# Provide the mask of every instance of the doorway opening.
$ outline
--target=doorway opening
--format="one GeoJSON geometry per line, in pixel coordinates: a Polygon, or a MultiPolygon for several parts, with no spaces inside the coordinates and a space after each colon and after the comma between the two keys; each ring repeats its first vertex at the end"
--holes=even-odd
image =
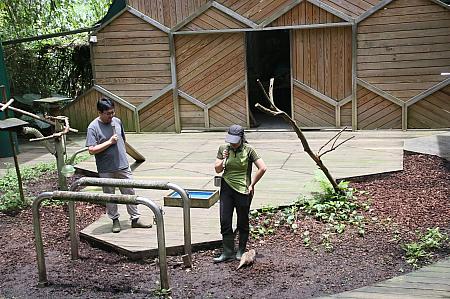
{"type": "Polygon", "coordinates": [[[290,127],[280,118],[271,116],[259,111],[255,106],[256,102],[268,107],[266,99],[259,85],[256,80],[259,79],[263,84],[267,92],[271,78],[275,78],[274,83],[273,95],[275,104],[282,110],[291,115],[291,88],[290,57],[290,43],[289,30],[270,30],[268,31],[255,31],[246,33],[247,61],[248,96],[249,102],[251,127],[255,127],[263,129],[277,129],[290,127]]]}

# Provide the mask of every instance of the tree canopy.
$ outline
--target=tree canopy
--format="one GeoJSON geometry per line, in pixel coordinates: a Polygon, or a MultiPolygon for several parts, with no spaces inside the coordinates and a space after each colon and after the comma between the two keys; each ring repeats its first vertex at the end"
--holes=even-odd
{"type": "Polygon", "coordinates": [[[1,31],[0,36],[0,40],[9,40],[58,32],[73,30],[92,26],[104,16],[108,10],[111,0],[0,0],[0,25],[1,31]]]}

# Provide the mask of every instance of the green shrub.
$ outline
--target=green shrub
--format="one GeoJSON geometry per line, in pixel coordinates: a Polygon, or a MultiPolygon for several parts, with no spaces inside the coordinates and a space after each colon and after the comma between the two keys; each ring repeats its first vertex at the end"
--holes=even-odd
{"type": "Polygon", "coordinates": [[[405,244],[402,247],[405,252],[405,257],[407,263],[412,265],[417,268],[419,264],[427,262],[433,255],[433,252],[439,250],[447,244],[448,238],[447,234],[441,233],[439,227],[434,228],[428,228],[426,233],[420,237],[418,242],[414,242],[405,244]]]}
{"type": "MultiPolygon", "coordinates": [[[[0,193],[0,212],[11,212],[20,210],[26,207],[31,203],[31,199],[25,195],[25,200],[23,203],[20,197],[17,175],[15,170],[11,168],[8,168],[6,174],[0,180],[0,190],[4,190],[3,193],[0,193]]],[[[51,172],[56,171],[56,165],[55,161],[50,163],[39,163],[33,166],[29,166],[21,167],[20,170],[23,186],[27,183],[38,179],[47,173],[51,172]]]]}

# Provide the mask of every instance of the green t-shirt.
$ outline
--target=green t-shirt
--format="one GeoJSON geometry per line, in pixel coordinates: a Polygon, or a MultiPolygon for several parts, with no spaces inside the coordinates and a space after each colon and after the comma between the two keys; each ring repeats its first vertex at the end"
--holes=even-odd
{"type": "Polygon", "coordinates": [[[220,146],[217,154],[217,159],[223,159],[223,152],[226,148],[229,154],[225,164],[225,168],[222,177],[231,188],[240,193],[244,194],[248,194],[248,186],[250,185],[251,181],[252,163],[261,158],[259,156],[253,147],[246,143],[244,143],[236,151],[229,144],[225,144],[220,146]]]}

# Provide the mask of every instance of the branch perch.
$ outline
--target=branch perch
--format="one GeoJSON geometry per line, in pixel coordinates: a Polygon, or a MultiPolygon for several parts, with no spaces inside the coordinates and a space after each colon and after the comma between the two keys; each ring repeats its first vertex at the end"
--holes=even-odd
{"type": "Polygon", "coordinates": [[[323,163],[320,157],[329,152],[334,150],[344,143],[355,137],[353,136],[347,139],[335,146],[337,140],[346,128],[343,129],[321,147],[317,155],[313,153],[311,149],[307,140],[302,131],[295,121],[285,112],[279,109],[275,104],[273,100],[273,83],[274,79],[271,77],[269,91],[270,96],[268,95],[259,79],[257,81],[270,105],[269,108],[265,107],[258,103],[254,105],[256,108],[265,113],[275,116],[282,117],[294,130],[301,142],[304,150],[311,158],[316,164],[323,172],[333,187],[336,193],[342,193],[342,190],[338,186],[337,182],[330,173],[327,167],[323,163]],[[321,154],[319,154],[322,149],[333,140],[334,141],[330,149],[321,154]]]}

